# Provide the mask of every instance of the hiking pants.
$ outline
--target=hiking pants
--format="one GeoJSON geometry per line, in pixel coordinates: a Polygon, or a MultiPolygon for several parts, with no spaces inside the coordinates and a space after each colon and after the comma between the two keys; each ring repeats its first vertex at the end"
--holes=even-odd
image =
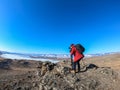
{"type": "Polygon", "coordinates": [[[76,72],[76,66],[78,66],[78,71],[80,71],[80,60],[76,61],[78,62],[73,62],[73,68],[76,72]]]}

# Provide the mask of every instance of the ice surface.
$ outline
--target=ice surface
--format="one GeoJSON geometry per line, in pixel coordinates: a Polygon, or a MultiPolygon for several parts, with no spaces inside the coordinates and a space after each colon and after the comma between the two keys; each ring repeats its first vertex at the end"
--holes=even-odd
{"type": "Polygon", "coordinates": [[[13,54],[2,54],[1,57],[6,58],[12,59],[16,59],[21,60],[19,59],[32,60],[41,61],[45,62],[46,61],[51,61],[49,62],[56,63],[60,61],[56,60],[49,59],[37,58],[31,58],[28,56],[19,55],[13,54]]]}

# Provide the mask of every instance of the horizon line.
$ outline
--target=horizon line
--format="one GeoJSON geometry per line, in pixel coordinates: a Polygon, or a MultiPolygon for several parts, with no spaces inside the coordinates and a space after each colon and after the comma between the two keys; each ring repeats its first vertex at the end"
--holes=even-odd
{"type": "MultiPolygon", "coordinates": [[[[70,54],[68,53],[28,53],[20,52],[8,51],[0,50],[0,52],[5,52],[12,53],[25,54],[70,54]]],[[[115,53],[120,53],[120,51],[115,51],[117,52],[113,51],[115,52],[103,52],[99,53],[101,52],[95,53],[91,53],[85,54],[83,55],[96,54],[103,54],[112,53],[110,54],[115,53]]]]}

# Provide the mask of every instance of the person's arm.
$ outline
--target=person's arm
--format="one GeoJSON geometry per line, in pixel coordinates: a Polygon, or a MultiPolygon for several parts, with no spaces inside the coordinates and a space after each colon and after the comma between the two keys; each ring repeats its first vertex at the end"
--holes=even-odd
{"type": "Polygon", "coordinates": [[[71,55],[70,54],[71,62],[71,66],[73,61],[73,56],[71,55]]]}
{"type": "Polygon", "coordinates": [[[75,51],[75,49],[76,48],[72,47],[70,53],[72,55],[74,55],[75,51]]]}
{"type": "Polygon", "coordinates": [[[70,51],[70,52],[71,64],[72,66],[73,60],[73,56],[75,51],[73,46],[70,51]]]}

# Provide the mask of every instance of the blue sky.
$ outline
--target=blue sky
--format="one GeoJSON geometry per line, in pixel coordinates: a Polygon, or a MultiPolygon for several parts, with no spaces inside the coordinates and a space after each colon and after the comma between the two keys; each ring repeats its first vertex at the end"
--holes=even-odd
{"type": "Polygon", "coordinates": [[[118,0],[0,0],[0,50],[17,52],[32,53],[63,53],[69,53],[69,52],[68,48],[71,43],[80,43],[85,46],[86,50],[85,54],[94,53],[115,52],[116,52],[120,51],[120,1],[118,0]]]}

